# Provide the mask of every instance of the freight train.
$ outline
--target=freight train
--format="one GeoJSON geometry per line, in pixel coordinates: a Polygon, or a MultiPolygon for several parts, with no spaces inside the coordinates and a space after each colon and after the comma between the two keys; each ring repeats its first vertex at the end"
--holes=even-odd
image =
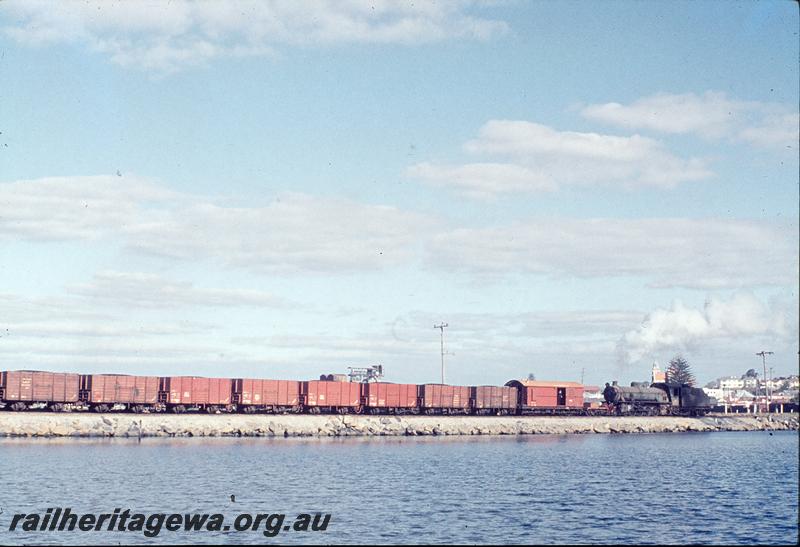
{"type": "Polygon", "coordinates": [[[501,386],[455,386],[440,384],[402,384],[379,382],[330,381],[325,375],[319,380],[304,381],[243,378],[212,378],[192,376],[134,376],[130,375],[57,373],[41,371],[1,371],[0,376],[0,409],[12,411],[32,410],[118,412],[209,412],[345,414],[510,415],[663,414],[700,415],[711,409],[713,402],[700,390],[683,385],[655,384],[651,387],[624,388],[606,385],[606,405],[590,408],[584,404],[584,387],[581,383],[512,380],[501,386]]]}

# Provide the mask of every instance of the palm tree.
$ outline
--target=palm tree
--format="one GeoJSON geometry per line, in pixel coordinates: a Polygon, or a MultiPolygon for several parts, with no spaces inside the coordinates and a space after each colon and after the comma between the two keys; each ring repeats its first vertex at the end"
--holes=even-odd
{"type": "Polygon", "coordinates": [[[694,385],[696,380],[690,368],[688,361],[680,355],[675,355],[669,363],[667,371],[667,380],[672,383],[676,383],[694,385]]]}

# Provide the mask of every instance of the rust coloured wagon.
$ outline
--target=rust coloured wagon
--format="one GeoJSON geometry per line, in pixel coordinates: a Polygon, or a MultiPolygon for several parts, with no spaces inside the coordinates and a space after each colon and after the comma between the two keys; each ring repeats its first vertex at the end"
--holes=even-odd
{"type": "Polygon", "coordinates": [[[229,378],[213,378],[190,376],[160,377],[160,395],[170,410],[177,413],[192,409],[214,412],[221,410],[232,410],[233,380],[229,378]]]}
{"type": "Polygon", "coordinates": [[[233,394],[234,402],[246,412],[268,411],[273,412],[300,411],[300,381],[256,379],[245,378],[233,380],[233,394]]]}
{"type": "Polygon", "coordinates": [[[473,408],[476,414],[496,414],[500,415],[513,414],[516,412],[518,401],[518,389],[515,387],[501,386],[477,386],[472,388],[472,394],[473,408]]]}
{"type": "Polygon", "coordinates": [[[370,413],[409,413],[418,411],[419,404],[418,397],[418,386],[414,384],[399,384],[383,382],[362,383],[362,403],[370,413]]]}
{"type": "Polygon", "coordinates": [[[545,414],[582,414],[584,410],[583,400],[584,396],[584,386],[578,382],[552,381],[511,380],[505,384],[509,387],[515,387],[519,390],[518,399],[518,407],[522,413],[545,414]]]}
{"type": "Polygon", "coordinates": [[[93,409],[97,411],[107,411],[119,407],[139,412],[150,409],[154,409],[158,403],[159,389],[159,378],[154,376],[113,375],[108,374],[96,374],[92,375],[81,375],[81,398],[93,409]]]}
{"type": "Polygon", "coordinates": [[[70,373],[57,373],[38,371],[5,371],[0,374],[0,399],[12,410],[24,410],[30,408],[48,408],[52,410],[64,410],[79,402],[79,393],[80,375],[70,373]]]}
{"type": "Polygon", "coordinates": [[[466,386],[455,386],[440,384],[425,384],[418,386],[418,396],[420,400],[421,410],[428,414],[469,414],[471,407],[471,388],[466,386]]]}
{"type": "Polygon", "coordinates": [[[301,393],[302,403],[308,412],[315,413],[327,412],[350,413],[356,413],[361,412],[361,383],[322,381],[314,380],[301,383],[301,393]]]}

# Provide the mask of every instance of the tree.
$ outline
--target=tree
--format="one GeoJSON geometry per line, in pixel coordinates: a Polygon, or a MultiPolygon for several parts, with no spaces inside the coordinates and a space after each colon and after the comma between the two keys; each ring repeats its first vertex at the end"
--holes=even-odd
{"type": "Polygon", "coordinates": [[[753,368],[749,369],[748,370],[743,377],[744,378],[757,378],[758,374],[753,368]]]}
{"type": "Polygon", "coordinates": [[[535,374],[533,373],[529,373],[527,379],[530,381],[535,381],[535,374]]]}
{"type": "Polygon", "coordinates": [[[678,383],[692,385],[695,383],[695,378],[692,372],[688,361],[680,355],[675,355],[669,363],[667,371],[667,380],[672,383],[678,383]]]}

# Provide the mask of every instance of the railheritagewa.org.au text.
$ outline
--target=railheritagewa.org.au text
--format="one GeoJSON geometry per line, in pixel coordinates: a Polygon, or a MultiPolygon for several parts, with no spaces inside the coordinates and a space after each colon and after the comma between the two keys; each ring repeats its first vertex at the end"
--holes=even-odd
{"type": "Polygon", "coordinates": [[[313,514],[301,513],[294,517],[276,513],[240,513],[232,519],[220,513],[146,513],[118,508],[109,513],[76,513],[70,508],[47,508],[44,513],[17,513],[12,515],[8,527],[8,532],[66,532],[83,531],[128,532],[141,533],[147,537],[155,537],[164,532],[259,532],[268,537],[273,537],[283,532],[325,532],[330,523],[331,514],[317,513],[313,514]]]}

